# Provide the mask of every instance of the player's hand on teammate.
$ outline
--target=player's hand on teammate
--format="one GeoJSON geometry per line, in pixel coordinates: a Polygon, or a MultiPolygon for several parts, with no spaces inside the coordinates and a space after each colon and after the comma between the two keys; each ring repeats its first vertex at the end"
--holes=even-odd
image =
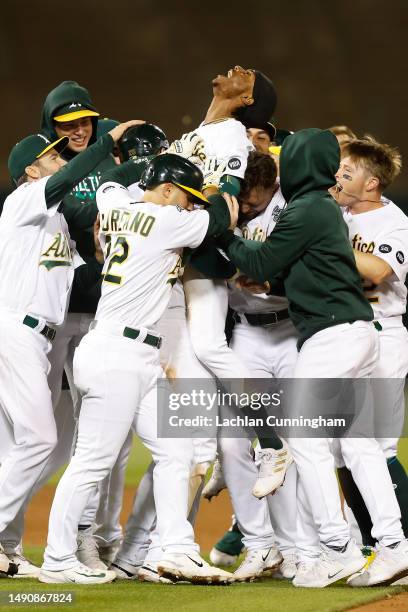
{"type": "Polygon", "coordinates": [[[230,213],[231,221],[229,228],[230,230],[234,230],[237,224],[238,220],[239,206],[236,197],[226,193],[222,194],[227,203],[228,207],[230,213]]]}
{"type": "Polygon", "coordinates": [[[188,132],[190,133],[183,134],[181,138],[172,142],[166,152],[167,153],[171,153],[182,156],[199,165],[205,162],[206,156],[204,149],[205,147],[204,142],[200,136],[195,132],[188,132]]]}
{"type": "Polygon", "coordinates": [[[240,275],[235,281],[235,284],[238,289],[244,289],[254,294],[262,294],[270,292],[270,285],[268,281],[264,282],[265,283],[260,283],[244,275],[240,275]]]}
{"type": "Polygon", "coordinates": [[[145,120],[131,120],[120,124],[111,130],[110,129],[109,133],[116,144],[126,131],[128,129],[145,123],[145,120]]]}
{"type": "Polygon", "coordinates": [[[225,173],[226,163],[218,161],[215,156],[211,156],[206,158],[202,170],[204,178],[203,185],[203,191],[211,187],[218,189],[221,178],[225,173]]]}
{"type": "Polygon", "coordinates": [[[99,239],[100,221],[100,216],[98,212],[97,218],[94,224],[93,229],[93,233],[95,249],[95,257],[98,262],[98,263],[103,264],[104,262],[104,256],[100,243],[99,239]]]}

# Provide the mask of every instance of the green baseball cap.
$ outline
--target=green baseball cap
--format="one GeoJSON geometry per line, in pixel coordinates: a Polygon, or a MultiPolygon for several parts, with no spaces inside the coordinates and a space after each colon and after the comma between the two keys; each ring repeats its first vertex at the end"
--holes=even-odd
{"type": "Polygon", "coordinates": [[[63,137],[53,142],[49,141],[43,134],[35,134],[25,138],[16,144],[11,151],[8,160],[8,165],[9,173],[16,183],[24,173],[25,168],[52,149],[54,149],[60,154],[69,143],[69,137],[63,137]]]}

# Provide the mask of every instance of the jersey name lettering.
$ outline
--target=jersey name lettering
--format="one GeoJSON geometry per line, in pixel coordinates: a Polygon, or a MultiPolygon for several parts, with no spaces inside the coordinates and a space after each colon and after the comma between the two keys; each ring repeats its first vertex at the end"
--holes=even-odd
{"type": "Polygon", "coordinates": [[[353,238],[351,239],[351,243],[354,249],[364,253],[373,253],[373,252],[375,248],[375,244],[373,241],[369,243],[363,242],[363,238],[359,234],[355,234],[353,238]]]}
{"type": "Polygon", "coordinates": [[[115,232],[139,234],[144,237],[148,236],[156,220],[156,218],[152,215],[148,215],[144,212],[131,212],[128,210],[112,209],[105,213],[101,213],[101,230],[105,233],[115,232]]]}

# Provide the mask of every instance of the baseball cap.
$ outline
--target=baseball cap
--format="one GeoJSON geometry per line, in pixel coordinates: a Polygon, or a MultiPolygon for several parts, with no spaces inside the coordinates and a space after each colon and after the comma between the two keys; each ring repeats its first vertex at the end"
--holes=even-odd
{"type": "Polygon", "coordinates": [[[252,105],[243,107],[238,109],[235,114],[236,118],[244,124],[246,128],[257,127],[266,123],[271,116],[275,111],[277,100],[277,95],[275,87],[272,81],[264,74],[258,70],[254,70],[255,78],[252,96],[254,100],[252,105]]]}
{"type": "Polygon", "coordinates": [[[49,140],[41,134],[35,134],[25,138],[16,144],[11,151],[8,160],[8,168],[11,176],[15,182],[24,174],[25,168],[52,149],[54,149],[60,154],[69,143],[69,137],[63,137],[53,142],[49,140]]]}
{"type": "Polygon", "coordinates": [[[66,122],[75,120],[84,117],[98,117],[99,113],[95,111],[91,110],[79,102],[72,102],[61,107],[57,109],[58,115],[53,117],[54,121],[61,122],[66,122]]]}

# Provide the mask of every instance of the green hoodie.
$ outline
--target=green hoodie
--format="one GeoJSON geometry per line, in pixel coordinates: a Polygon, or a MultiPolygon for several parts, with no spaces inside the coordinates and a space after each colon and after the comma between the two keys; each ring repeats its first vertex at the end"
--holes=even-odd
{"type": "Polygon", "coordinates": [[[340,208],[327,190],[336,183],[335,174],[338,168],[340,155],[337,139],[330,131],[311,128],[299,131],[285,140],[280,157],[280,182],[283,195],[288,204],[272,233],[257,249],[250,248],[245,240],[234,236],[231,232],[226,233],[219,242],[235,265],[242,271],[260,282],[270,281],[273,294],[273,279],[278,276],[283,279],[291,317],[300,334],[299,347],[315,333],[325,328],[347,322],[373,319],[373,312],[363,293],[360,277],[357,271],[346,225],[343,220],[340,208]]]}
{"type": "MultiPolygon", "coordinates": [[[[84,257],[93,257],[94,253],[93,233],[92,229],[97,215],[97,210],[95,198],[100,181],[101,174],[116,165],[113,158],[110,154],[100,163],[81,181],[76,185],[63,201],[62,211],[67,221],[71,236],[76,242],[79,253],[84,257]]],[[[87,90],[74,81],[64,81],[50,92],[46,97],[42,112],[41,123],[41,132],[52,141],[58,137],[55,131],[53,116],[58,115],[58,109],[73,102],[78,102],[91,110],[97,111],[87,90]]],[[[96,140],[98,117],[91,117],[93,128],[92,135],[88,146],[92,145],[96,140]]],[[[68,161],[78,155],[67,147],[62,156],[68,161]]]]}

